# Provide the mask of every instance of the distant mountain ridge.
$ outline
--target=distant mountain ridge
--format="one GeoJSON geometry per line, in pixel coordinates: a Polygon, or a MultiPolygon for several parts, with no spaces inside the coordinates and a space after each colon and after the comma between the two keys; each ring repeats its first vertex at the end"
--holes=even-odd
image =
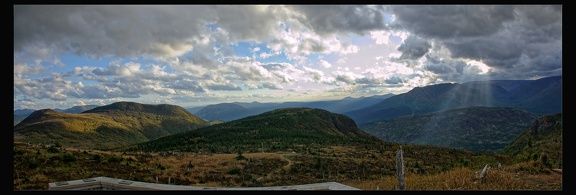
{"type": "Polygon", "coordinates": [[[263,113],[269,111],[282,108],[296,108],[300,107],[315,108],[321,109],[336,113],[342,113],[356,109],[370,106],[390,97],[394,96],[394,94],[386,94],[384,95],[378,95],[366,97],[357,97],[359,98],[348,97],[338,100],[315,101],[305,102],[294,102],[272,103],[268,103],[252,102],[248,103],[244,102],[238,102],[214,104],[202,107],[186,108],[191,112],[207,120],[218,120],[229,121],[263,113]]]}
{"type": "Polygon", "coordinates": [[[64,113],[81,113],[88,110],[89,110],[100,106],[97,105],[85,105],[81,106],[74,106],[70,108],[64,109],[53,109],[56,111],[64,113]]]}
{"type": "Polygon", "coordinates": [[[178,106],[165,104],[157,105],[152,105],[129,102],[117,102],[112,104],[98,107],[79,113],[74,114],[57,112],[51,109],[46,109],[35,111],[14,127],[14,141],[37,143],[53,143],[57,142],[64,146],[83,148],[111,148],[152,140],[161,137],[195,129],[209,125],[208,122],[190,113],[183,108],[178,106]]]}
{"type": "Polygon", "coordinates": [[[14,115],[28,115],[37,110],[31,109],[16,109],[18,110],[14,110],[14,115]]]}
{"type": "Polygon", "coordinates": [[[237,104],[231,103],[220,103],[222,104],[217,104],[205,106],[197,112],[195,114],[200,117],[207,120],[211,121],[216,120],[229,121],[245,117],[251,111],[237,104]]]}
{"type": "Polygon", "coordinates": [[[355,120],[358,124],[394,118],[402,116],[423,114],[443,110],[476,106],[499,107],[509,107],[521,109],[540,115],[560,113],[562,109],[562,76],[553,76],[534,80],[506,80],[476,81],[459,84],[455,84],[447,83],[415,88],[406,93],[393,96],[371,106],[343,113],[355,120]]]}
{"type": "MultiPolygon", "coordinates": [[[[84,105],[82,106],[76,106],[66,109],[52,109],[55,111],[63,113],[80,113],[84,111],[92,109],[99,106],[95,105],[84,105]]],[[[30,109],[16,109],[18,110],[14,110],[14,125],[18,124],[20,122],[27,117],[36,110],[30,109]]]]}

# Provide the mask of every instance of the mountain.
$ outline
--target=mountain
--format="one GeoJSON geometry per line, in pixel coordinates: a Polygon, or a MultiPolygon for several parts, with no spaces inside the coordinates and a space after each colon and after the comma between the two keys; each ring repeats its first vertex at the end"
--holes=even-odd
{"type": "Polygon", "coordinates": [[[562,76],[554,76],[533,80],[499,80],[466,82],[461,84],[451,83],[440,84],[421,87],[416,87],[406,93],[393,96],[371,106],[343,113],[353,119],[359,124],[409,115],[417,115],[449,109],[461,108],[475,106],[498,107],[509,107],[521,109],[540,115],[551,114],[561,112],[562,108],[562,76]]]}
{"type": "Polygon", "coordinates": [[[56,111],[64,113],[81,113],[87,110],[89,110],[100,106],[94,105],[85,105],[83,106],[75,106],[67,109],[61,110],[63,109],[53,109],[56,111]]]}
{"type": "Polygon", "coordinates": [[[200,117],[209,121],[216,120],[228,121],[233,120],[244,117],[249,111],[249,110],[239,105],[232,103],[223,103],[219,104],[209,105],[204,107],[197,112],[195,114],[200,117]]]}
{"type": "Polygon", "coordinates": [[[28,115],[35,111],[36,110],[30,109],[16,109],[18,110],[14,110],[14,115],[28,115]]]}
{"type": "MultiPolygon", "coordinates": [[[[16,109],[18,110],[14,110],[14,126],[20,122],[27,117],[36,110],[30,109],[16,109]]],[[[96,105],[86,105],[82,106],[75,106],[71,108],[65,109],[54,109],[55,111],[65,113],[80,113],[87,110],[97,107],[99,107],[96,105]]]]}
{"type": "Polygon", "coordinates": [[[278,108],[302,107],[315,108],[321,109],[336,113],[343,113],[357,109],[371,106],[381,101],[390,97],[394,96],[394,94],[387,94],[385,95],[378,95],[366,97],[352,98],[354,97],[348,97],[338,100],[317,101],[309,102],[287,102],[280,104],[278,108]]]}
{"type": "Polygon", "coordinates": [[[58,143],[64,146],[71,147],[95,149],[100,148],[111,148],[153,140],[157,138],[195,129],[209,125],[209,123],[190,113],[183,108],[178,106],[165,104],[156,105],[152,105],[129,102],[117,102],[109,105],[97,107],[77,114],[63,113],[48,109],[39,110],[34,112],[14,127],[14,141],[33,143],[58,143]]]}
{"type": "Polygon", "coordinates": [[[320,109],[308,108],[283,108],[228,122],[213,125],[165,137],[139,144],[139,148],[146,151],[164,151],[173,150],[193,152],[228,153],[235,153],[240,149],[245,151],[259,152],[263,150],[271,151],[304,150],[311,147],[360,143],[366,142],[373,143],[382,141],[358,128],[353,120],[346,116],[320,109]]]}
{"type": "Polygon", "coordinates": [[[546,158],[549,165],[556,167],[562,167],[562,121],[562,113],[558,113],[553,115],[546,115],[541,117],[534,122],[523,132],[519,135],[508,145],[498,153],[513,156],[518,156],[523,159],[531,159],[536,160],[546,158]]]}
{"type": "Polygon", "coordinates": [[[307,102],[287,102],[279,103],[241,102],[225,103],[209,105],[204,107],[199,107],[187,108],[187,110],[206,120],[218,120],[229,121],[263,113],[272,110],[282,108],[295,108],[302,107],[323,109],[331,112],[342,113],[356,109],[370,106],[390,97],[394,96],[394,94],[388,94],[384,95],[378,95],[367,97],[358,97],[360,98],[347,97],[340,100],[315,101],[307,102]]]}
{"type": "Polygon", "coordinates": [[[359,126],[363,130],[385,141],[404,144],[417,145],[429,145],[440,146],[463,149],[475,152],[497,152],[501,150],[517,136],[523,132],[531,123],[537,119],[536,115],[521,109],[498,107],[467,107],[411,116],[405,116],[363,124],[359,126]]]}
{"type": "Polygon", "coordinates": [[[23,120],[31,114],[22,114],[18,115],[14,114],[14,126],[21,122],[23,120]]]}

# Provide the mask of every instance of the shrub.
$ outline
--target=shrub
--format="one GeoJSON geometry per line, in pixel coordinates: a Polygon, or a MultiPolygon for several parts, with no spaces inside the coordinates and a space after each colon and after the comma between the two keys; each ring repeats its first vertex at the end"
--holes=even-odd
{"type": "Polygon", "coordinates": [[[29,160],[28,167],[28,168],[33,169],[37,168],[39,164],[38,160],[35,159],[37,158],[32,158],[30,162],[29,160]]]}
{"type": "Polygon", "coordinates": [[[117,156],[111,156],[108,160],[108,162],[119,163],[122,161],[122,158],[117,156]]]}
{"type": "Polygon", "coordinates": [[[47,151],[51,153],[57,153],[61,150],[53,146],[51,146],[47,148],[47,151]]]}
{"type": "Polygon", "coordinates": [[[62,159],[63,162],[68,162],[66,163],[75,162],[77,159],[77,157],[71,154],[63,154],[62,159]]]}
{"type": "Polygon", "coordinates": [[[236,167],[231,168],[230,171],[229,169],[227,173],[230,174],[240,174],[241,172],[240,168],[236,167]]]}
{"type": "Polygon", "coordinates": [[[94,154],[92,158],[92,160],[96,160],[94,161],[99,162],[102,160],[102,157],[98,154],[94,154]]]}

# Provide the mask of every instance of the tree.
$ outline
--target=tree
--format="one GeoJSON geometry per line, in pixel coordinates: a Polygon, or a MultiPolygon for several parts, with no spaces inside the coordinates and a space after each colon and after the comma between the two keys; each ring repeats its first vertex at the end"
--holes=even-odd
{"type": "Polygon", "coordinates": [[[404,180],[404,170],[403,157],[403,153],[401,145],[400,148],[397,152],[396,156],[397,162],[397,173],[398,183],[400,190],[404,190],[405,189],[404,180]]]}

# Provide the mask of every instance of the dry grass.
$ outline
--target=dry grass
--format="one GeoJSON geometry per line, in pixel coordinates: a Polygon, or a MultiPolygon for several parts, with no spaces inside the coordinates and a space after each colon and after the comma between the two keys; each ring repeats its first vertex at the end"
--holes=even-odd
{"type": "MultiPolygon", "coordinates": [[[[406,190],[411,190],[415,191],[422,190],[541,190],[545,189],[552,190],[562,190],[559,186],[555,185],[543,186],[536,186],[529,184],[528,180],[533,179],[537,183],[542,183],[544,179],[551,183],[561,184],[561,179],[557,176],[561,174],[550,175],[550,177],[542,178],[527,177],[523,179],[518,178],[506,171],[494,169],[490,169],[484,179],[480,179],[476,178],[475,171],[467,168],[457,168],[450,171],[438,174],[430,175],[425,175],[407,174],[405,177],[406,190]]],[[[341,183],[365,190],[397,190],[398,181],[395,176],[385,176],[380,179],[371,181],[356,181],[343,182],[341,183]]],[[[539,175],[537,177],[543,177],[539,175]]]]}
{"type": "MultiPolygon", "coordinates": [[[[295,154],[267,153],[253,153],[241,154],[244,158],[238,160],[239,154],[162,153],[126,153],[91,150],[86,151],[67,148],[57,153],[49,153],[46,148],[35,145],[15,144],[13,185],[15,190],[47,189],[47,183],[102,176],[155,183],[219,187],[266,186],[289,185],[328,181],[334,181],[364,190],[396,190],[398,181],[394,175],[385,174],[361,178],[354,174],[343,171],[339,172],[340,176],[336,178],[326,174],[326,181],[313,173],[319,170],[314,167],[317,159],[310,156],[295,154]],[[74,163],[66,163],[62,161],[65,153],[79,157],[74,163]],[[91,159],[96,155],[101,155],[101,163],[91,159]],[[114,157],[122,158],[121,162],[111,162],[114,157]]],[[[405,173],[405,190],[561,190],[562,180],[562,174],[555,172],[532,172],[515,170],[529,170],[531,163],[527,164],[504,166],[500,169],[491,169],[483,180],[476,178],[475,171],[482,171],[468,168],[456,168],[436,174],[417,174],[413,171],[405,173]]],[[[344,168],[354,161],[346,161],[344,157],[338,156],[342,150],[350,150],[345,148],[330,148],[316,153],[332,156],[339,161],[323,161],[325,166],[332,165],[344,168]]]]}

